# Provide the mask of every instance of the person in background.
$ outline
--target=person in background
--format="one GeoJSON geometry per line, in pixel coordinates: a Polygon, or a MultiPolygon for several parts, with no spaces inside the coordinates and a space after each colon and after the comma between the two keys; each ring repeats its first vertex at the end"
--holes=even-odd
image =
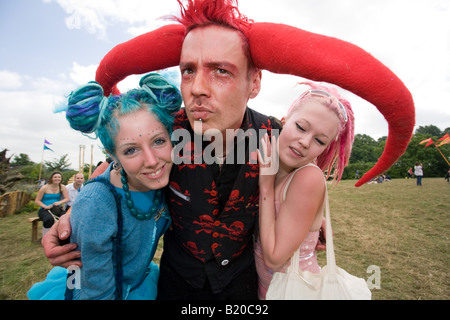
{"type": "Polygon", "coordinates": [[[43,236],[45,235],[59,217],[63,215],[65,212],[62,207],[66,203],[69,201],[69,195],[66,187],[62,183],[62,174],[59,172],[53,172],[45,185],[40,188],[37,195],[35,199],[35,203],[40,206],[38,213],[39,218],[43,221],[43,236]]]}
{"type": "Polygon", "coordinates": [[[417,186],[422,186],[423,170],[423,168],[422,163],[416,162],[414,168],[414,175],[416,176],[417,182],[416,181],[417,186]]]}
{"type": "Polygon", "coordinates": [[[68,191],[69,195],[69,200],[66,204],[66,211],[68,211],[73,204],[77,196],[81,190],[83,186],[84,180],[84,174],[80,172],[76,174],[75,173],[74,182],[72,183],[67,185],[66,187],[68,191]]]}
{"type": "Polygon", "coordinates": [[[410,167],[407,172],[407,179],[413,178],[413,172],[411,167],[410,167]]]}

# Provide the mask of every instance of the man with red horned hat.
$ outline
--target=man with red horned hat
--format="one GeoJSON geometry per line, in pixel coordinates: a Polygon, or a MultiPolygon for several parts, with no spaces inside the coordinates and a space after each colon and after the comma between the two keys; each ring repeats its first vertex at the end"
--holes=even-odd
{"type": "MultiPolygon", "coordinates": [[[[193,136],[211,129],[220,130],[225,138],[225,129],[266,129],[270,132],[278,126],[269,118],[247,107],[248,100],[257,96],[261,87],[261,68],[276,73],[296,75],[313,80],[333,83],[360,96],[375,105],[388,121],[389,134],[384,152],[377,164],[358,181],[357,187],[385,171],[403,154],[412,135],[414,124],[414,105],[409,91],[391,71],[365,51],[349,43],[281,24],[252,22],[240,13],[234,0],[188,0],[186,6],[179,0],[181,11],[180,24],[169,25],[135,38],[114,48],[103,59],[97,71],[96,79],[102,86],[106,95],[119,93],[115,84],[131,74],[139,74],[178,65],[182,73],[181,90],[185,106],[178,115],[174,129],[184,128],[193,136]]],[[[257,279],[253,255],[253,234],[258,216],[258,166],[251,163],[247,152],[244,164],[228,163],[198,163],[173,165],[168,198],[173,223],[171,230],[166,232],[160,268],[159,299],[257,299],[257,279]]],[[[58,245],[58,234],[70,231],[69,223],[63,220],[59,229],[53,228],[43,240],[44,250],[53,265],[71,265],[78,254],[71,252],[75,244],[63,246],[58,245]]],[[[204,151],[208,144],[190,148],[193,158],[197,149],[204,151]]],[[[248,139],[243,139],[245,148],[249,148],[248,139]]]]}

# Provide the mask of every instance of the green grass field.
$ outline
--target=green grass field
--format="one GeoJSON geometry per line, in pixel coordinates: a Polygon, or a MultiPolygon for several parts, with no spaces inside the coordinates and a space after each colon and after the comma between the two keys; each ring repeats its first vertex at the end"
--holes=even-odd
{"type": "MultiPolygon", "coordinates": [[[[450,299],[450,264],[449,241],[450,219],[450,185],[442,178],[424,178],[422,187],[417,187],[414,180],[396,180],[379,184],[372,184],[357,188],[353,186],[356,181],[342,181],[335,187],[329,187],[330,201],[337,265],[356,276],[368,279],[373,273],[367,273],[368,266],[375,266],[379,268],[380,289],[372,289],[373,300],[419,300],[450,299]]],[[[22,300],[27,299],[26,293],[33,283],[43,280],[52,266],[46,260],[40,243],[31,243],[31,224],[26,220],[38,214],[20,214],[0,219],[0,300],[22,300]]],[[[321,252],[318,257],[321,264],[325,264],[325,253],[321,252]]]]}
{"type": "Polygon", "coordinates": [[[356,189],[351,181],[344,181],[335,188],[330,190],[330,202],[336,251],[337,265],[351,273],[367,279],[371,275],[365,272],[369,265],[379,266],[381,274],[381,289],[372,290],[374,299],[405,299],[409,300],[432,299],[450,299],[450,289],[449,264],[450,260],[449,245],[450,215],[450,185],[443,178],[424,179],[422,187],[417,187],[414,180],[396,180],[379,184],[365,185],[356,189]]]}

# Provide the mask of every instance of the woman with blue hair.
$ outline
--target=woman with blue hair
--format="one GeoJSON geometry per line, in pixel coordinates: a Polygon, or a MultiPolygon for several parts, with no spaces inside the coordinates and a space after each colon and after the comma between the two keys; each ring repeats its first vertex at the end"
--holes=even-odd
{"type": "Polygon", "coordinates": [[[64,298],[79,299],[156,299],[159,268],[152,261],[159,239],[171,223],[163,189],[168,184],[172,163],[172,144],[170,138],[175,113],[180,109],[182,100],[178,89],[158,74],[148,74],[141,79],[139,88],[117,96],[104,97],[102,88],[97,82],[90,82],[70,94],[66,115],[71,127],[85,134],[93,134],[100,139],[106,151],[114,161],[103,174],[86,184],[78,196],[71,210],[72,242],[76,243],[81,251],[82,269],[75,269],[75,274],[67,276],[67,269],[55,267],[49,274],[46,281],[34,285],[28,293],[29,299],[60,299],[64,298]]]}

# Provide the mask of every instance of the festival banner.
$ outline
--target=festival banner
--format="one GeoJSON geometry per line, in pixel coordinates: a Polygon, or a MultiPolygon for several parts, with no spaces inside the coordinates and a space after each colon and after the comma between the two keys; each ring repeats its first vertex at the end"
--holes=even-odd
{"type": "Polygon", "coordinates": [[[429,139],[426,139],[420,142],[419,144],[428,143],[424,146],[427,147],[430,145],[434,144],[434,140],[433,142],[432,138],[427,138],[429,139]]]}
{"type": "Polygon", "coordinates": [[[42,150],[46,151],[44,150],[49,150],[53,152],[55,152],[53,150],[45,145],[44,144],[44,149],[42,150]]]}
{"type": "Polygon", "coordinates": [[[437,144],[438,147],[443,145],[446,144],[450,143],[450,137],[449,133],[446,133],[444,136],[437,140],[438,142],[441,141],[439,144],[437,144]]]}
{"type": "Polygon", "coordinates": [[[53,153],[54,151],[52,149],[47,146],[47,145],[51,145],[53,143],[49,142],[45,137],[44,139],[44,144],[43,151],[48,150],[52,151],[53,153]]]}

